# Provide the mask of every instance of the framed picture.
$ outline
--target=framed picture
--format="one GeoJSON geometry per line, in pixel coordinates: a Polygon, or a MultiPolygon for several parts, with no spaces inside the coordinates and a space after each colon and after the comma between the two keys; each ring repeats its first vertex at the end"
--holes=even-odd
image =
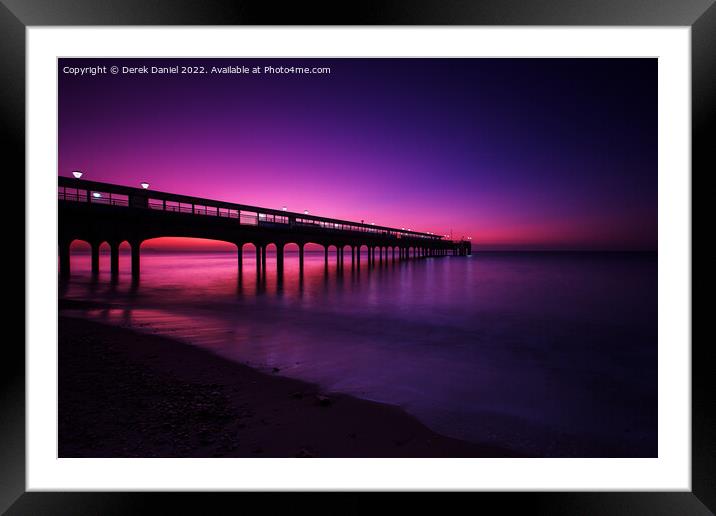
{"type": "MultiPolygon", "coordinates": [[[[27,337],[4,366],[1,508],[9,514],[124,513],[176,505],[176,512],[195,512],[216,496],[241,496],[254,491],[462,491],[498,508],[561,514],[707,514],[716,507],[714,484],[712,358],[691,333],[691,169],[713,165],[706,134],[712,119],[716,9],[709,1],[675,4],[552,2],[544,6],[422,2],[409,8],[391,3],[359,8],[350,15],[313,7],[281,11],[228,2],[101,5],[3,1],[1,12],[9,149],[25,167],[27,337]],[[167,490],[195,493],[168,499],[167,490]]],[[[353,493],[341,501],[349,511],[371,510],[380,500],[353,493]]],[[[275,510],[292,510],[297,500],[271,499],[275,510]]],[[[443,499],[422,501],[422,507],[446,508],[443,499]]]]}

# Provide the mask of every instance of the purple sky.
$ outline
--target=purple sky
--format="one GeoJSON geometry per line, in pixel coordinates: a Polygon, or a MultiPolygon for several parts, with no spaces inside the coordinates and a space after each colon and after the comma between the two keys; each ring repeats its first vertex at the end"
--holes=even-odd
{"type": "Polygon", "coordinates": [[[472,237],[474,246],[485,249],[655,249],[657,240],[657,59],[59,59],[59,174],[69,176],[77,168],[89,179],[136,186],[143,179],[154,189],[276,208],[286,205],[290,210],[424,231],[472,237]],[[72,75],[61,72],[66,67],[191,65],[200,66],[330,66],[330,75],[246,74],[72,75]]]}

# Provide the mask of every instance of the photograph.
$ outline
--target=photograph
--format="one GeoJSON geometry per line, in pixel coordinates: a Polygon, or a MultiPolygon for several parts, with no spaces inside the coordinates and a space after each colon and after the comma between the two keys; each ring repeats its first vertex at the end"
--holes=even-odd
{"type": "Polygon", "coordinates": [[[58,457],[388,457],[607,458],[659,456],[657,424],[658,60],[654,58],[58,58],[58,123],[58,457]]]}

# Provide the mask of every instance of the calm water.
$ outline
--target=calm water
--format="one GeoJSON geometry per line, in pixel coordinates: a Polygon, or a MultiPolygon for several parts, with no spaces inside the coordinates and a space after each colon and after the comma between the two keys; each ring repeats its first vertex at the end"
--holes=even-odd
{"type": "MultiPolygon", "coordinates": [[[[122,256],[120,281],[113,286],[106,271],[94,282],[89,273],[89,257],[73,254],[73,279],[60,286],[61,297],[111,302],[117,309],[85,310],[80,315],[114,324],[174,337],[259,369],[280,368],[280,374],[317,383],[327,389],[400,406],[439,433],[477,442],[490,443],[538,456],[655,456],[657,451],[657,255],[542,253],[484,253],[468,257],[426,259],[367,268],[365,256],[358,271],[351,270],[349,254],[341,274],[332,259],[326,272],[322,254],[307,255],[303,278],[298,273],[298,257],[287,253],[284,280],[277,283],[274,258],[269,255],[267,279],[257,282],[251,252],[244,252],[244,276],[239,280],[234,253],[182,253],[166,254],[145,252],[142,257],[142,279],[138,286],[131,286],[128,257],[122,256]]],[[[101,256],[101,270],[109,271],[109,256],[101,256]]]]}

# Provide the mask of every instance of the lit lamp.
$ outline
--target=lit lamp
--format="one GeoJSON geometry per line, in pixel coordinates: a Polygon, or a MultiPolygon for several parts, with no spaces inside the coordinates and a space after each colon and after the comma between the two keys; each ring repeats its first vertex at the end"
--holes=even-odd
{"type": "Polygon", "coordinates": [[[95,198],[100,198],[102,197],[101,193],[97,192],[93,192],[92,195],[95,198]]]}
{"type": "Polygon", "coordinates": [[[73,176],[78,179],[82,177],[83,173],[83,172],[79,170],[76,170],[72,172],[73,176]]]}
{"type": "Polygon", "coordinates": [[[282,211],[287,211],[287,207],[286,206],[282,206],[282,211]]]}
{"type": "Polygon", "coordinates": [[[144,181],[140,183],[140,184],[143,189],[148,189],[150,185],[149,184],[148,182],[144,181]]]}
{"type": "Polygon", "coordinates": [[[308,210],[304,210],[304,212],[303,213],[307,215],[308,213],[309,215],[309,211],[308,210]]]}

